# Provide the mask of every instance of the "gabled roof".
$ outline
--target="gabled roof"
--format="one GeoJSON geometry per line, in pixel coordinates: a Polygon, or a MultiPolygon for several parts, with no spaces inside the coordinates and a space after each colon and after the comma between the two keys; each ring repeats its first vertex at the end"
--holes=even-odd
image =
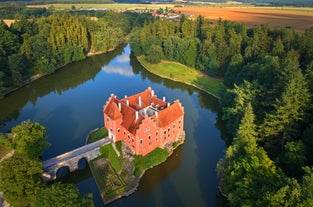
{"type": "Polygon", "coordinates": [[[174,121],[181,117],[184,113],[183,108],[180,103],[179,101],[175,101],[173,104],[163,110],[159,112],[158,117],[158,123],[159,127],[163,128],[168,126],[169,125],[174,121]]]}
{"type": "Polygon", "coordinates": [[[136,110],[135,110],[123,103],[121,105],[121,112],[123,116],[123,119],[121,124],[124,128],[128,129],[128,131],[135,135],[137,129],[144,118],[144,116],[138,113],[138,118],[136,121],[136,110]]]}
{"type": "Polygon", "coordinates": [[[115,97],[111,96],[104,109],[104,113],[108,115],[111,119],[115,120],[123,117],[122,116],[122,115],[115,101],[116,99],[115,97]]]}

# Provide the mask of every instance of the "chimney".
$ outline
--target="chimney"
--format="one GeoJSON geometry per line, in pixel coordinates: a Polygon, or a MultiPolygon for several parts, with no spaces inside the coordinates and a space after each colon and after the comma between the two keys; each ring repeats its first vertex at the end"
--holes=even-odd
{"type": "Polygon", "coordinates": [[[164,103],[166,99],[164,95],[163,98],[164,103]]]}
{"type": "Polygon", "coordinates": [[[169,101],[167,104],[167,107],[171,106],[170,105],[169,101]]]}
{"type": "Polygon", "coordinates": [[[129,100],[126,100],[126,103],[128,107],[129,105],[129,100]]]}
{"type": "Polygon", "coordinates": [[[121,103],[119,101],[118,106],[120,112],[121,110],[121,103]]]}
{"type": "Polygon", "coordinates": [[[137,110],[136,112],[136,120],[138,120],[139,116],[139,114],[137,110]]]}
{"type": "Polygon", "coordinates": [[[156,111],[155,114],[156,118],[158,118],[158,111],[156,111]]]}
{"type": "Polygon", "coordinates": [[[154,94],[154,90],[151,91],[151,95],[153,98],[154,94]]]}
{"type": "Polygon", "coordinates": [[[127,95],[123,96],[126,98],[127,98],[127,95]]]}
{"type": "Polygon", "coordinates": [[[143,106],[141,104],[141,96],[139,96],[139,101],[138,99],[139,103],[139,107],[143,106]]]}

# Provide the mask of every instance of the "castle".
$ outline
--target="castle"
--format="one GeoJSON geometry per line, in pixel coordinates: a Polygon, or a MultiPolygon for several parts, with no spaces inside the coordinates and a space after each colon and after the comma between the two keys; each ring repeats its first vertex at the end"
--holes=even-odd
{"type": "Polygon", "coordinates": [[[183,128],[184,124],[184,109],[181,103],[177,100],[170,104],[165,101],[165,97],[161,100],[155,95],[153,90],[150,87],[142,92],[128,97],[126,96],[119,100],[115,95],[111,94],[103,109],[105,126],[108,130],[108,135],[115,142],[120,140],[127,144],[132,149],[135,154],[144,156],[158,147],[164,148],[167,144],[175,142],[184,132],[183,128]]]}

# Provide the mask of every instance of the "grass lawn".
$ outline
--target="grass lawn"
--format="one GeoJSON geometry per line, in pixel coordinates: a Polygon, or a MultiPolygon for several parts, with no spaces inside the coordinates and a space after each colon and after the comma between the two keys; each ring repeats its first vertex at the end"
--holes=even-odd
{"type": "Polygon", "coordinates": [[[108,132],[106,128],[104,127],[101,128],[91,133],[88,139],[88,143],[87,141],[88,144],[99,140],[103,138],[108,136],[108,132]]]}
{"type": "Polygon", "coordinates": [[[120,195],[125,189],[127,186],[125,182],[122,177],[118,175],[118,174],[114,168],[111,163],[104,158],[100,159],[94,160],[90,162],[90,167],[93,174],[95,178],[101,194],[104,198],[104,202],[107,202],[112,199],[116,196],[120,195]]]}
{"type": "Polygon", "coordinates": [[[135,175],[137,178],[141,175],[143,171],[159,164],[163,162],[167,159],[168,155],[168,153],[166,150],[166,149],[157,148],[145,156],[135,156],[134,164],[135,168],[135,175]]]}
{"type": "MultiPolygon", "coordinates": [[[[120,160],[116,153],[111,144],[106,144],[108,145],[105,145],[100,148],[101,156],[102,157],[104,157],[108,159],[112,165],[114,169],[118,172],[120,172],[122,169],[121,161],[120,160]]],[[[118,145],[117,148],[119,148],[118,145]]]]}
{"type": "Polygon", "coordinates": [[[187,84],[192,85],[205,91],[217,97],[220,89],[223,84],[223,80],[221,79],[210,77],[202,73],[195,69],[188,67],[176,62],[165,61],[161,61],[161,63],[157,64],[151,64],[144,60],[144,55],[137,58],[143,66],[148,70],[153,73],[162,77],[186,83],[187,84]]]}

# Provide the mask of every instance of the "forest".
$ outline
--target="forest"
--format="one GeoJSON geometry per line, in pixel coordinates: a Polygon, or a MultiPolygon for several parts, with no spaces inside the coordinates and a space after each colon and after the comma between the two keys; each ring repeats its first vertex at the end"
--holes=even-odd
{"type": "Polygon", "coordinates": [[[47,10],[35,9],[36,12],[29,13],[28,9],[22,9],[22,14],[18,14],[18,7],[13,10],[8,9],[7,15],[13,15],[17,18],[10,26],[6,25],[1,19],[0,24],[0,34],[2,38],[0,40],[0,96],[3,97],[10,89],[22,86],[34,76],[53,73],[57,69],[72,62],[85,59],[88,54],[102,53],[112,49],[124,42],[128,34],[133,27],[142,25],[144,20],[150,18],[145,14],[141,14],[130,12],[118,13],[99,11],[95,12],[93,11],[81,13],[79,12],[55,12],[50,14],[47,10]],[[94,14],[93,18],[89,17],[94,14]]]}
{"type": "Polygon", "coordinates": [[[302,34],[296,32],[290,28],[270,28],[266,25],[259,25],[253,28],[248,28],[242,24],[221,20],[214,26],[207,20],[200,16],[194,22],[183,16],[180,22],[163,21],[159,20],[144,24],[143,28],[137,29],[131,33],[130,42],[133,53],[138,56],[144,55],[146,60],[151,63],[158,63],[163,59],[178,62],[197,69],[208,75],[222,77],[224,81],[224,88],[220,93],[220,114],[228,130],[229,136],[225,138],[228,145],[225,155],[217,164],[217,169],[220,180],[220,190],[227,198],[231,206],[313,206],[313,135],[313,107],[312,103],[313,87],[313,28],[307,30],[302,34]]]}

